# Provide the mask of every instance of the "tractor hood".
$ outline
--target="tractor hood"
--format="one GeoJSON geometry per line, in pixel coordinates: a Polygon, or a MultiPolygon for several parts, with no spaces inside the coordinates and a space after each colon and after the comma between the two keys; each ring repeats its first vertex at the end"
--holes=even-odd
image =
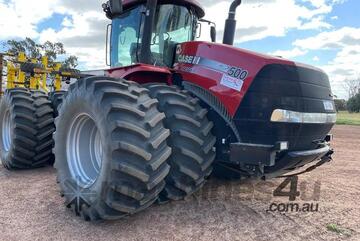
{"type": "MultiPolygon", "coordinates": [[[[177,46],[174,68],[177,72],[181,73],[184,79],[190,80],[196,84],[210,90],[226,107],[231,116],[235,116],[242,100],[258,74],[267,66],[272,65],[283,66],[283,68],[291,68],[294,70],[306,70],[318,76],[313,81],[329,87],[327,95],[332,96],[328,79],[325,73],[320,69],[307,65],[284,59],[280,57],[271,56],[242,49],[227,45],[207,42],[195,41],[181,44],[177,46]]],[[[269,85],[265,87],[270,89],[273,87],[269,85]]]]}

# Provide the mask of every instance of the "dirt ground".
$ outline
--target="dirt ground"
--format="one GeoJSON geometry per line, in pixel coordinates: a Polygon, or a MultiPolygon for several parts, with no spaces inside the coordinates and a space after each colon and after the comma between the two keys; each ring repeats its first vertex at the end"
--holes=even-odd
{"type": "Polygon", "coordinates": [[[333,145],[336,151],[334,161],[308,174],[300,176],[299,181],[300,191],[303,196],[295,201],[301,204],[305,202],[313,203],[319,207],[318,212],[287,212],[267,211],[272,203],[289,203],[289,199],[285,197],[273,197],[272,192],[284,179],[278,179],[265,182],[226,183],[215,179],[210,180],[202,191],[184,201],[174,202],[162,205],[156,205],[142,213],[118,221],[89,223],[75,216],[63,206],[63,201],[59,194],[54,170],[50,168],[29,171],[9,172],[0,167],[0,240],[182,240],[309,240],[360,240],[360,167],[359,163],[360,151],[360,127],[342,126],[337,126],[333,131],[335,138],[333,145]],[[327,229],[332,224],[332,230],[327,229]]]}

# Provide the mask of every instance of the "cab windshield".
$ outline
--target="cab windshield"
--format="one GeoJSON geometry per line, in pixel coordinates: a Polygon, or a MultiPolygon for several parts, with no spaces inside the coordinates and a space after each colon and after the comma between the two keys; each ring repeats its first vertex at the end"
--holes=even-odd
{"type": "MultiPolygon", "coordinates": [[[[179,43],[190,41],[194,39],[194,31],[195,15],[186,7],[168,4],[166,4],[157,6],[155,21],[152,31],[152,39],[150,48],[152,55],[152,61],[154,65],[171,67],[173,61],[176,45],[179,43]]],[[[141,5],[126,12],[117,18],[113,20],[112,26],[111,45],[111,67],[127,66],[138,63],[138,57],[140,53],[141,39],[143,31],[143,18],[144,20],[142,10],[145,6],[141,5]]]]}

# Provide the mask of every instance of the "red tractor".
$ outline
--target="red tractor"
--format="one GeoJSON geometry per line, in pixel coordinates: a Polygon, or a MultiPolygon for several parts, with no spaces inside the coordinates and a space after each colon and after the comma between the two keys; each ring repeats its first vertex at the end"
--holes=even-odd
{"type": "Polygon", "coordinates": [[[179,200],[197,191],[212,173],[225,178],[272,178],[297,170],[309,171],[331,160],[330,135],[328,135],[336,120],[336,113],[329,79],[323,71],[313,67],[276,57],[255,53],[232,46],[236,27],[235,13],[242,0],[235,0],[231,5],[224,32],[223,44],[215,43],[215,28],[211,28],[212,42],[194,41],[200,23],[205,21],[203,8],[194,0],[110,0],[102,6],[108,18],[112,20],[110,39],[110,69],[102,71],[101,75],[84,78],[71,85],[63,98],[57,97],[54,103],[62,102],[59,106],[55,126],[54,143],[55,166],[58,172],[58,181],[67,206],[87,220],[114,219],[138,212],[148,207],[156,201],[179,200]]]}

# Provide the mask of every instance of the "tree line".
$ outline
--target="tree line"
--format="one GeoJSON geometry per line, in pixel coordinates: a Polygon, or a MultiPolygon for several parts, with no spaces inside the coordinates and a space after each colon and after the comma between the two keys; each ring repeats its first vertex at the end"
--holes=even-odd
{"type": "Polygon", "coordinates": [[[349,97],[348,101],[341,99],[336,99],[335,102],[336,107],[337,111],[348,111],[351,113],[359,113],[360,111],[360,78],[356,78],[358,79],[346,80],[344,81],[343,85],[344,89],[348,92],[349,97]]]}
{"type": "Polygon", "coordinates": [[[66,57],[66,51],[62,42],[55,42],[55,43],[48,41],[40,45],[30,38],[26,38],[22,40],[9,40],[2,43],[3,49],[7,52],[16,54],[20,52],[24,52],[28,58],[34,59],[38,59],[40,60],[43,56],[47,56],[48,58],[49,65],[53,65],[56,62],[60,62],[64,68],[76,68],[78,64],[78,57],[71,55],[66,57]],[[62,56],[61,60],[59,60],[59,56],[63,55],[62,56]]]}

